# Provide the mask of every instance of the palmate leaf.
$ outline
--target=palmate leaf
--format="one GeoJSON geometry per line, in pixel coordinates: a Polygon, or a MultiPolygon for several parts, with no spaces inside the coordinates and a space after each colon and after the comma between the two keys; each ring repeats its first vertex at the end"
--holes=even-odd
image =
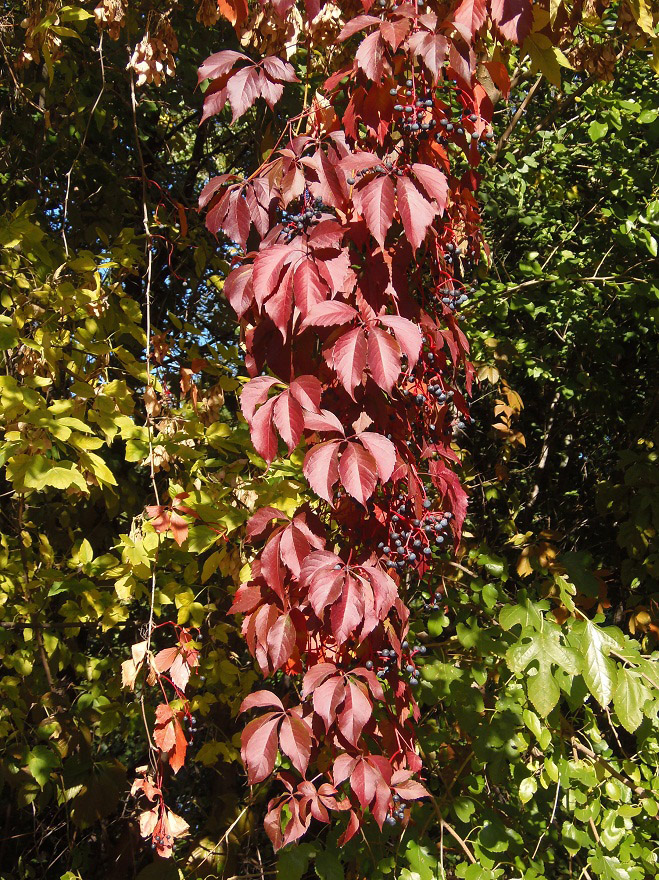
{"type": "Polygon", "coordinates": [[[528,696],[535,708],[541,715],[546,716],[557,704],[560,694],[560,689],[552,670],[557,666],[569,675],[577,675],[582,670],[578,653],[574,649],[564,646],[561,642],[561,632],[558,626],[545,620],[541,631],[528,628],[523,630],[519,641],[508,649],[505,657],[509,667],[515,673],[524,673],[532,663],[536,664],[528,674],[527,683],[528,696]]]}
{"type": "Polygon", "coordinates": [[[618,644],[604,630],[589,620],[580,620],[573,625],[569,638],[570,644],[578,649],[583,659],[582,675],[589,690],[602,707],[606,708],[612,699],[617,680],[616,664],[609,656],[610,649],[618,644]]]}

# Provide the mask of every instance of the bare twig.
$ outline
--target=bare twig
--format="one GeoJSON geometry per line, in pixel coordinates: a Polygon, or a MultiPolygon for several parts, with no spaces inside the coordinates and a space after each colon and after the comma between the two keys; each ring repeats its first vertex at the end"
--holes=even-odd
{"type": "Polygon", "coordinates": [[[492,156],[491,160],[493,163],[497,161],[500,154],[525,111],[527,107],[541,83],[543,78],[542,74],[540,74],[529,90],[498,142],[492,156]]]}
{"type": "Polygon", "coordinates": [[[96,109],[103,95],[105,88],[105,72],[103,55],[102,50],[104,32],[101,29],[98,47],[102,81],[101,88],[91,109],[79,148],[66,175],[66,188],[62,218],[62,234],[66,256],[69,257],[69,248],[66,233],[66,229],[71,181],[71,177],[75,166],[85,146],[90,126],[96,109]]]}

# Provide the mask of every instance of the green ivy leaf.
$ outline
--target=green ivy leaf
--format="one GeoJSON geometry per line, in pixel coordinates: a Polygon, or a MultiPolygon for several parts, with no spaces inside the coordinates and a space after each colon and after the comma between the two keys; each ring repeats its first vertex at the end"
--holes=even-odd
{"type": "Polygon", "coordinates": [[[542,632],[525,629],[518,643],[512,646],[506,654],[507,663],[513,672],[523,673],[534,660],[538,667],[534,674],[529,673],[527,681],[528,696],[537,711],[543,716],[547,716],[557,703],[560,695],[560,688],[552,673],[552,667],[557,666],[569,675],[577,675],[580,670],[579,658],[575,650],[561,645],[559,628],[545,620],[542,632]]]}

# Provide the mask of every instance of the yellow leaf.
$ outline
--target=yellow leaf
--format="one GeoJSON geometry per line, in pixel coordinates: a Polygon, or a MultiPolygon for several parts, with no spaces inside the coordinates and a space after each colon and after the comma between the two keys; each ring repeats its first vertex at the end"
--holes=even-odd
{"type": "Polygon", "coordinates": [[[653,19],[650,5],[647,0],[629,0],[629,4],[637,24],[641,29],[645,33],[654,38],[653,19]]]}
{"type": "Polygon", "coordinates": [[[554,85],[561,89],[561,78],[560,67],[573,68],[569,61],[561,50],[552,45],[548,37],[540,33],[531,33],[523,43],[523,52],[530,57],[532,69],[541,73],[554,85]]]}

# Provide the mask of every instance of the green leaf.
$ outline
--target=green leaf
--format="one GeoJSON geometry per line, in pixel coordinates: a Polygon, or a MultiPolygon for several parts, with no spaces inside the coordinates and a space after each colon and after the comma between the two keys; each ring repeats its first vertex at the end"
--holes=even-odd
{"type": "Polygon", "coordinates": [[[552,667],[557,666],[570,675],[577,675],[580,670],[578,656],[574,650],[563,646],[560,641],[560,630],[545,619],[542,632],[536,632],[528,629],[524,631],[518,643],[510,647],[506,654],[506,659],[511,671],[519,673],[523,673],[532,662],[538,666],[528,673],[527,688],[529,698],[536,709],[543,716],[547,716],[559,700],[560,688],[552,673],[552,667]]]}
{"type": "Polygon", "coordinates": [[[407,845],[406,856],[411,870],[420,877],[420,880],[436,880],[438,873],[438,869],[437,858],[431,854],[427,847],[422,845],[414,840],[410,840],[407,845]]]}
{"type": "Polygon", "coordinates": [[[293,845],[281,851],[278,857],[277,864],[277,876],[278,880],[301,880],[307,869],[311,858],[315,851],[315,847],[311,843],[293,845]]]}
{"type": "Polygon", "coordinates": [[[612,699],[617,680],[616,665],[608,655],[611,645],[611,641],[599,627],[588,620],[575,624],[574,631],[579,641],[583,662],[582,675],[589,690],[602,707],[606,708],[612,699]]]}
{"type": "Polygon", "coordinates": [[[72,463],[64,462],[58,465],[52,466],[43,474],[39,478],[34,488],[41,489],[47,487],[51,487],[62,490],[69,488],[74,486],[84,492],[88,491],[87,485],[82,475],[75,467],[72,463]]]}
{"type": "Polygon", "coordinates": [[[623,866],[620,860],[616,857],[608,856],[599,853],[592,857],[589,864],[602,880],[631,880],[629,872],[623,866]]]}
{"type": "Polygon", "coordinates": [[[59,12],[59,16],[62,21],[74,22],[83,21],[94,17],[93,14],[82,8],[73,6],[63,6],[59,12]]]}
{"type": "Polygon", "coordinates": [[[42,789],[48,781],[53,770],[59,766],[60,762],[59,758],[51,749],[44,745],[36,745],[30,752],[27,764],[29,771],[42,789]]]}
{"type": "Polygon", "coordinates": [[[4,323],[0,325],[0,350],[8,350],[13,348],[19,343],[19,337],[15,329],[11,326],[4,323]]]}
{"type": "Polygon", "coordinates": [[[592,142],[596,142],[605,137],[608,131],[608,123],[601,123],[593,120],[588,129],[588,133],[592,142]]]}
{"type": "Polygon", "coordinates": [[[523,780],[519,787],[519,796],[522,803],[525,804],[530,801],[537,791],[537,782],[534,776],[530,776],[523,780]]]}
{"type": "Polygon", "coordinates": [[[618,681],[613,696],[613,704],[618,719],[624,728],[631,734],[638,728],[643,719],[643,706],[650,697],[650,693],[639,674],[630,669],[622,668],[618,670],[618,681]]]}
{"type": "Polygon", "coordinates": [[[534,606],[527,598],[523,604],[505,606],[501,611],[499,617],[499,622],[503,629],[507,631],[512,629],[513,626],[518,625],[524,629],[531,626],[535,629],[540,629],[542,624],[542,618],[537,608],[540,606],[534,606]]]}
{"type": "Polygon", "coordinates": [[[319,880],[344,880],[344,870],[339,858],[337,851],[334,849],[326,849],[317,854],[315,860],[315,870],[319,880]]]}

